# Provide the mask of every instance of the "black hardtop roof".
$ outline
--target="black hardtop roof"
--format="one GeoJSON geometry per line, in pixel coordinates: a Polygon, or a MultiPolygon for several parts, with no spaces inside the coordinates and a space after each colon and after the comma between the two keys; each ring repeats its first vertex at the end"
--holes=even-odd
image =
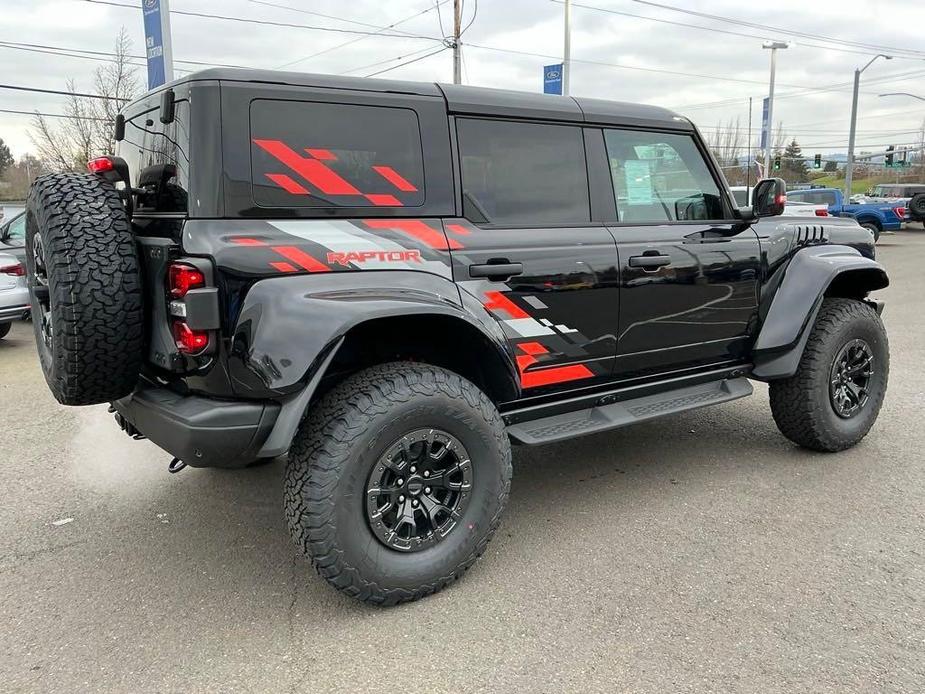
{"type": "Polygon", "coordinates": [[[210,68],[188,74],[164,87],[196,81],[210,80],[247,82],[386,93],[393,93],[444,98],[450,113],[487,115],[619,125],[633,125],[688,130],[694,129],[690,121],[663,107],[582,97],[573,97],[488,88],[424,82],[252,69],[228,68],[210,68]]]}

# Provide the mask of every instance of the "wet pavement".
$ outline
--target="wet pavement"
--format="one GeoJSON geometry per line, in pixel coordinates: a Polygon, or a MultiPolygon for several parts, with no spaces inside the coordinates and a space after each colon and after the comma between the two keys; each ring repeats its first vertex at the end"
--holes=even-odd
{"type": "Polygon", "coordinates": [[[457,585],[424,601],[391,609],[368,608],[328,588],[293,548],[282,517],[282,461],[244,471],[194,470],[168,475],[169,456],[147,441],[135,442],[120,432],[103,406],[70,410],[56,405],[41,377],[28,324],[17,324],[0,349],[0,691],[564,692],[664,691],[924,691],[925,674],[925,231],[917,229],[884,236],[877,249],[894,283],[882,293],[892,352],[890,388],[879,422],[860,446],[838,455],[813,454],[791,446],[775,429],[763,385],[749,399],[557,445],[516,451],[513,489],[504,524],[483,558],[457,585]]]}

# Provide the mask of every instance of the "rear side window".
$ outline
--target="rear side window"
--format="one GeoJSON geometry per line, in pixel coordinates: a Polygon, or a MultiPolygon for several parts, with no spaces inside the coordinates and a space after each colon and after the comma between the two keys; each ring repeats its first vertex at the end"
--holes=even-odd
{"type": "Polygon", "coordinates": [[[159,120],[159,106],[126,118],[124,139],[118,143],[116,153],[127,162],[133,186],[141,191],[136,197],[135,212],[187,212],[190,157],[190,140],[189,135],[190,113],[189,100],[175,100],[175,119],[167,125],[159,120]]]}
{"type": "Polygon", "coordinates": [[[424,203],[424,179],[420,130],[416,113],[411,109],[312,102],[254,100],[250,112],[253,197],[258,205],[266,207],[418,207],[424,203]]]}
{"type": "Polygon", "coordinates": [[[614,189],[619,221],[627,223],[649,223],[698,220],[721,220],[725,217],[718,184],[712,176],[703,157],[690,136],[677,134],[609,129],[604,133],[614,189]]]}
{"type": "Polygon", "coordinates": [[[476,223],[511,225],[579,224],[590,221],[589,191],[582,135],[579,127],[471,119],[460,119],[456,122],[461,164],[464,217],[476,223]]]}

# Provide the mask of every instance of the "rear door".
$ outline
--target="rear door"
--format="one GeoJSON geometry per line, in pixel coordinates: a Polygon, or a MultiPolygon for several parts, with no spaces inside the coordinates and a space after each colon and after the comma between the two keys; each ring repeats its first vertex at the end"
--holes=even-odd
{"type": "Polygon", "coordinates": [[[618,351],[614,373],[621,378],[741,360],[754,333],[757,317],[760,256],[758,237],[750,227],[730,219],[731,207],[707,160],[691,134],[608,128],[603,131],[616,205],[617,222],[611,225],[618,249],[621,281],[618,351]]]}
{"type": "Polygon", "coordinates": [[[615,352],[619,294],[614,240],[604,224],[592,222],[583,132],[580,126],[500,119],[456,117],[455,126],[459,162],[462,217],[445,221],[445,229],[451,244],[454,276],[463,292],[478,301],[499,320],[515,354],[526,396],[554,390],[586,386],[609,376],[615,352]]]}

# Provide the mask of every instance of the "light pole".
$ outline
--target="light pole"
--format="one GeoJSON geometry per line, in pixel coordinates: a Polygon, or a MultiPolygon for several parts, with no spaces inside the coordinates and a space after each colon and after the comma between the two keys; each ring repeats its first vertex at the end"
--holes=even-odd
{"type": "Polygon", "coordinates": [[[904,92],[895,92],[891,93],[878,94],[879,97],[894,96],[906,96],[923,101],[925,101],[925,97],[915,95],[910,93],[904,92]]]}
{"type": "Polygon", "coordinates": [[[850,199],[852,182],[856,128],[858,102],[860,78],[861,73],[865,70],[875,61],[881,57],[887,60],[893,59],[891,55],[878,54],[861,68],[855,70],[853,92],[849,137],[848,151],[846,167],[845,199],[850,199]]]}
{"type": "Polygon", "coordinates": [[[562,95],[569,95],[570,77],[570,32],[571,0],[565,0],[564,17],[564,44],[562,74],[562,95]]]}
{"type": "Polygon", "coordinates": [[[762,49],[771,49],[770,74],[769,93],[768,100],[767,121],[763,125],[763,140],[765,144],[765,153],[764,160],[765,176],[767,176],[769,169],[770,153],[772,145],[771,140],[773,128],[773,108],[775,81],[776,63],[776,53],[778,49],[785,49],[789,47],[791,43],[776,41],[765,41],[762,45],[762,49]]]}

